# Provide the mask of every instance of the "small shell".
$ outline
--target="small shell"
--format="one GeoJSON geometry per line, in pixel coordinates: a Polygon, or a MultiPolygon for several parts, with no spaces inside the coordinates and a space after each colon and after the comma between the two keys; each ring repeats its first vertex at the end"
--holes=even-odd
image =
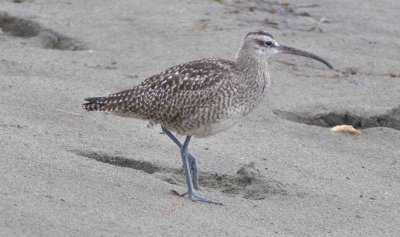
{"type": "Polygon", "coordinates": [[[335,132],[347,132],[355,134],[361,134],[361,130],[357,129],[356,129],[351,125],[337,125],[339,126],[335,126],[330,129],[330,131],[335,132]]]}

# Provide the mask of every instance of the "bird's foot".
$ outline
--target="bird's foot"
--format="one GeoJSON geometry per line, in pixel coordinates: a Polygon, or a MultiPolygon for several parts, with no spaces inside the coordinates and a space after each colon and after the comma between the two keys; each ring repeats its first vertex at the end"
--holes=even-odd
{"type": "Polygon", "coordinates": [[[196,201],[208,203],[218,205],[223,205],[223,203],[216,201],[209,200],[205,197],[203,197],[195,193],[193,193],[189,194],[188,192],[182,193],[180,193],[175,190],[171,190],[171,192],[172,194],[180,197],[184,197],[184,196],[188,195],[189,199],[193,200],[191,201],[196,201]]]}
{"type": "Polygon", "coordinates": [[[194,193],[190,195],[188,193],[188,197],[193,201],[196,201],[208,203],[218,205],[223,205],[223,203],[216,201],[210,200],[205,197],[200,196],[195,193],[194,193]]]}

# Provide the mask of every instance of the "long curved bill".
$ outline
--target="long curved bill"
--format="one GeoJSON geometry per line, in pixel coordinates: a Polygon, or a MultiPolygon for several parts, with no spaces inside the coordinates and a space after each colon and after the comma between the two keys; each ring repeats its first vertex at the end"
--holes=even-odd
{"type": "Polygon", "coordinates": [[[311,58],[321,62],[327,66],[331,69],[333,69],[333,67],[330,63],[318,56],[307,52],[302,50],[283,45],[278,45],[280,46],[276,46],[276,48],[278,51],[278,53],[282,53],[289,54],[297,55],[311,58]]]}

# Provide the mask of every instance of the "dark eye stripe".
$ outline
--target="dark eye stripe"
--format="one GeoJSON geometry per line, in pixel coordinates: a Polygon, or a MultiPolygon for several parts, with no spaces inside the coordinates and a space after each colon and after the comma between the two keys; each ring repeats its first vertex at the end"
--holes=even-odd
{"type": "Polygon", "coordinates": [[[265,46],[264,43],[264,41],[262,40],[256,40],[259,45],[261,46],[265,46]]]}
{"type": "Polygon", "coordinates": [[[273,43],[274,42],[270,41],[257,40],[257,43],[261,46],[265,46],[263,47],[267,46],[268,47],[273,45],[273,43]]]}

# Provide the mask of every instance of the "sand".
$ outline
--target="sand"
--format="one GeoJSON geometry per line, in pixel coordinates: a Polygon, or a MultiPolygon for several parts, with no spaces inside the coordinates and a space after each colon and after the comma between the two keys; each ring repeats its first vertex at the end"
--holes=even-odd
{"type": "Polygon", "coordinates": [[[400,53],[400,3],[394,0],[378,1],[347,0],[337,1],[232,1],[140,0],[96,1],[9,0],[0,2],[0,48],[0,236],[397,236],[400,232],[400,53]],[[243,37],[249,30],[267,29],[281,43],[313,52],[331,62],[338,71],[331,71],[316,61],[287,55],[278,55],[270,59],[272,84],[268,95],[256,111],[232,129],[207,139],[193,139],[190,149],[200,160],[201,178],[201,194],[223,202],[224,206],[197,203],[171,194],[171,190],[185,192],[185,186],[178,149],[161,131],[159,127],[147,128],[146,122],[118,117],[104,113],[88,113],[81,109],[82,98],[105,95],[132,87],[144,79],[169,67],[186,61],[212,56],[233,59],[243,37]],[[361,129],[361,134],[333,133],[328,127],[348,123],[361,129]]]}

